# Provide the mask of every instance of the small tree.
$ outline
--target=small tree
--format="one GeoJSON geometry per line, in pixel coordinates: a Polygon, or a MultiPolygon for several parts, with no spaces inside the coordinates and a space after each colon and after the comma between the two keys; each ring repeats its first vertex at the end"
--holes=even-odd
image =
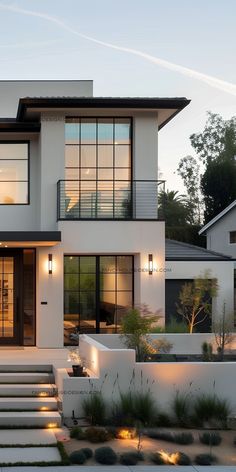
{"type": "Polygon", "coordinates": [[[195,326],[201,323],[206,319],[207,315],[211,313],[212,297],[216,296],[218,289],[217,280],[214,278],[210,279],[210,272],[206,271],[203,276],[196,277],[193,282],[185,283],[182,287],[179,296],[179,302],[177,305],[177,311],[183,318],[187,323],[189,329],[189,333],[193,333],[193,330],[195,326]]]}
{"type": "Polygon", "coordinates": [[[148,335],[151,331],[152,326],[157,323],[160,318],[158,311],[154,314],[151,312],[147,305],[141,305],[141,306],[129,309],[123,317],[121,325],[121,336],[124,342],[128,349],[134,349],[136,352],[136,357],[137,361],[143,361],[150,352],[152,347],[148,335]]]}
{"type": "Polygon", "coordinates": [[[222,311],[222,317],[218,320],[213,323],[213,330],[215,335],[215,339],[217,347],[218,356],[220,361],[223,361],[225,348],[226,346],[231,344],[231,343],[234,339],[235,335],[233,334],[232,333],[232,317],[226,316],[226,307],[225,303],[224,303],[222,311]]]}

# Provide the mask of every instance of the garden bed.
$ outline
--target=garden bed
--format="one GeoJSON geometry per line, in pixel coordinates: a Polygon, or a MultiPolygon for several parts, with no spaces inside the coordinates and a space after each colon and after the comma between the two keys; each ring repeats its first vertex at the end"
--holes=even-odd
{"type": "MultiPolygon", "coordinates": [[[[150,465],[154,465],[150,455],[157,451],[163,451],[171,454],[180,451],[187,455],[193,464],[195,463],[195,457],[200,454],[209,454],[212,449],[212,455],[215,456],[217,465],[225,465],[236,466],[236,446],[234,445],[235,431],[220,431],[218,432],[221,437],[221,442],[219,445],[210,447],[209,445],[202,444],[199,439],[199,436],[203,434],[202,430],[193,429],[186,431],[192,434],[194,440],[192,444],[185,445],[183,444],[178,444],[164,440],[151,438],[143,434],[141,440],[142,452],[144,456],[144,460],[138,464],[150,465]]],[[[98,448],[103,446],[112,448],[116,453],[118,457],[117,463],[119,463],[120,456],[123,453],[137,450],[138,439],[137,437],[133,439],[111,439],[105,442],[94,444],[87,440],[79,440],[70,438],[69,440],[65,442],[65,450],[69,455],[73,452],[82,448],[90,448],[93,452],[98,448]]],[[[186,430],[175,428],[166,428],[161,430],[161,431],[170,434],[174,434],[181,433],[186,430]]],[[[87,460],[85,465],[93,465],[97,463],[93,457],[87,460]]],[[[153,428],[152,432],[160,433],[160,429],[161,428],[153,428]]]]}

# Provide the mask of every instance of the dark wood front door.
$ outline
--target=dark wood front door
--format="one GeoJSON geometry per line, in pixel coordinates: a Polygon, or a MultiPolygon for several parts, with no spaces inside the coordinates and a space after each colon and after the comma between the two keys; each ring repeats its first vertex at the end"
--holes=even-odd
{"type": "Polygon", "coordinates": [[[20,277],[22,264],[22,256],[21,251],[0,249],[0,345],[18,345],[22,343],[22,307],[21,309],[22,292],[21,285],[22,277],[20,277]]]}

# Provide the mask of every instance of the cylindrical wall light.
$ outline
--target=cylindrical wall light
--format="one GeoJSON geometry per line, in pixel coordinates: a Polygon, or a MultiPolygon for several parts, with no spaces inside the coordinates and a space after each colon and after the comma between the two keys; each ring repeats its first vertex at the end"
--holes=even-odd
{"type": "Polygon", "coordinates": [[[149,254],[148,257],[148,265],[149,275],[152,275],[153,273],[153,254],[149,254]]]}
{"type": "Polygon", "coordinates": [[[52,272],[52,254],[48,254],[48,272],[51,276],[52,272]]]}

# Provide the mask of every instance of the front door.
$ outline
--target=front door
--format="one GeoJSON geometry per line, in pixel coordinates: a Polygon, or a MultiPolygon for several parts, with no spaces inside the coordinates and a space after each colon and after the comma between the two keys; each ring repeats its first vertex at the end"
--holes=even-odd
{"type": "Polygon", "coordinates": [[[22,337],[21,332],[22,327],[21,318],[20,277],[21,254],[17,251],[10,251],[1,249],[0,252],[0,345],[8,345],[10,344],[15,345],[22,343],[21,342],[22,337]]]}

